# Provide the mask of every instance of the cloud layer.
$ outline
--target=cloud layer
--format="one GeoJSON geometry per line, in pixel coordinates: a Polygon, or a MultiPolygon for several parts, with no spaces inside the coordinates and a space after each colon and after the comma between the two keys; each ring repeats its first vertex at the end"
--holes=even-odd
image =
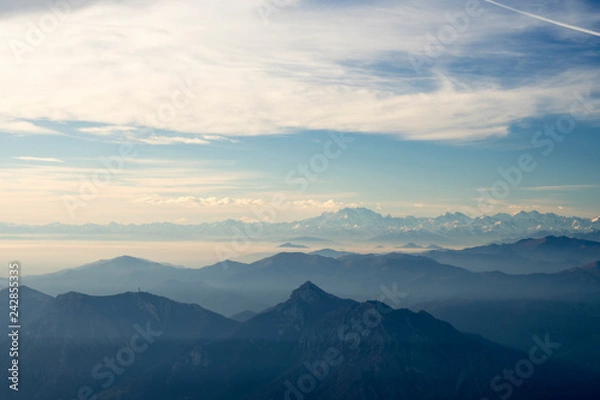
{"type": "MultiPolygon", "coordinates": [[[[549,76],[533,77],[509,87],[498,77],[455,73],[448,64],[461,59],[481,59],[503,53],[518,58],[519,52],[496,39],[534,30],[545,23],[525,17],[507,15],[505,11],[481,2],[477,16],[471,18],[438,49],[420,74],[413,70],[410,55],[427,55],[427,42],[432,36],[440,41],[456,15],[464,11],[468,2],[384,2],[326,6],[316,1],[276,9],[264,19],[256,2],[207,0],[200,2],[97,2],[83,7],[75,5],[56,14],[40,7],[31,12],[5,15],[0,26],[0,37],[8,39],[1,51],[0,84],[8,95],[0,97],[0,130],[10,133],[53,133],[32,123],[39,120],[66,121],[87,121],[117,126],[146,126],[193,134],[254,135],[321,129],[375,133],[390,133],[402,138],[422,140],[469,140],[506,135],[512,123],[538,114],[566,112],[576,93],[585,90],[600,77],[599,69],[579,65],[549,76]]],[[[591,26],[599,17],[593,14],[569,13],[562,16],[570,22],[591,26]]],[[[158,144],[181,143],[201,143],[203,139],[190,139],[176,134],[174,138],[157,137],[146,142],[158,144]]],[[[578,40],[582,34],[557,27],[551,34],[566,40],[578,40]]]]}

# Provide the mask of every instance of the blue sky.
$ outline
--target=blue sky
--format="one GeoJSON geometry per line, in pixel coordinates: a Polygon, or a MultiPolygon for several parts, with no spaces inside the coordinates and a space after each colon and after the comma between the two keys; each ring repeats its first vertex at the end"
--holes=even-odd
{"type": "MultiPolygon", "coordinates": [[[[0,104],[0,221],[31,224],[107,222],[137,223],[161,221],[195,223],[233,218],[250,220],[277,195],[286,197],[286,209],[277,215],[278,220],[294,220],[349,206],[363,206],[392,215],[431,215],[459,211],[475,214],[529,210],[593,217],[599,214],[600,180],[599,136],[600,118],[600,37],[523,15],[483,1],[296,1],[283,8],[275,2],[210,1],[195,4],[187,2],[90,2],[55,11],[33,0],[10,10],[0,1],[0,36],[8,38],[1,52],[0,83],[4,89],[0,104]],[[514,170],[524,155],[535,168],[520,172],[516,183],[504,178],[497,169],[514,170]],[[568,134],[537,134],[558,124],[568,134]],[[492,202],[481,206],[482,191],[491,194],[492,202]],[[35,41],[32,29],[46,29],[35,41]]],[[[600,32],[600,4],[587,1],[535,1],[524,3],[506,0],[503,4],[592,32],[600,32]]]]}

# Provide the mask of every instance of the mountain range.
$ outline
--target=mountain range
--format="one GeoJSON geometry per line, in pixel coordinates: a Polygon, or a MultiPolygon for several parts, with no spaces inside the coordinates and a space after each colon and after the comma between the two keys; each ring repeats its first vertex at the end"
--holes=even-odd
{"type": "Polygon", "coordinates": [[[547,237],[543,239],[531,239],[517,242],[511,245],[495,245],[458,251],[433,251],[423,255],[397,253],[377,254],[362,254],[339,252],[329,249],[310,254],[298,252],[284,252],[250,263],[227,261],[197,269],[180,267],[127,256],[118,257],[44,275],[21,277],[23,283],[52,296],[72,291],[95,295],[111,295],[129,291],[133,292],[142,290],[183,302],[194,303],[211,310],[228,316],[247,311],[257,312],[286,298],[289,292],[307,280],[328,288],[336,295],[360,300],[375,299],[396,306],[452,298],[497,300],[542,298],[552,299],[600,293],[600,277],[596,261],[600,259],[600,243],[566,238],[547,237]]]}
{"type": "Polygon", "coordinates": [[[37,235],[59,239],[91,239],[130,240],[134,239],[155,240],[229,240],[243,232],[261,232],[259,240],[290,242],[302,245],[310,245],[307,240],[293,240],[307,237],[314,245],[315,241],[371,241],[375,243],[405,244],[409,241],[421,246],[433,244],[442,245],[475,245],[498,241],[512,241],[527,238],[538,238],[551,235],[559,236],[563,235],[594,240],[600,240],[600,218],[565,217],[551,213],[543,214],[536,211],[522,212],[512,215],[501,213],[489,216],[470,217],[460,212],[446,214],[435,217],[404,217],[384,216],[366,208],[345,208],[338,211],[324,213],[320,216],[292,222],[269,222],[265,221],[249,222],[230,220],[192,225],[166,223],[132,224],[126,225],[113,222],[106,225],[91,224],[73,225],[54,223],[41,226],[35,226],[0,223],[0,234],[7,238],[15,238],[37,235]]]}
{"type": "MultiPolygon", "coordinates": [[[[553,343],[548,333],[534,339],[535,351],[520,352],[459,331],[427,313],[391,308],[377,301],[358,302],[333,296],[308,281],[294,290],[288,299],[242,322],[233,321],[195,305],[179,303],[162,297],[140,292],[98,297],[71,292],[50,298],[22,287],[22,301],[41,311],[22,332],[20,362],[22,366],[19,396],[31,400],[62,399],[212,399],[226,400],[291,399],[371,400],[382,399],[477,399],[510,393],[513,399],[596,399],[600,392],[600,386],[593,372],[552,358],[553,343]],[[502,373],[533,357],[538,361],[533,372],[516,386],[502,373]]],[[[0,346],[8,346],[8,338],[2,336],[0,346]]],[[[6,365],[7,354],[2,353],[1,358],[6,365]]],[[[0,391],[7,392],[7,384],[0,391]]]]}
{"type": "Polygon", "coordinates": [[[431,251],[423,254],[440,262],[460,266],[473,271],[501,271],[505,273],[519,274],[534,273],[552,273],[600,260],[600,242],[576,239],[565,237],[548,236],[543,238],[531,239],[523,239],[514,243],[494,244],[458,250],[431,251]]]}
{"type": "MultiPolygon", "coordinates": [[[[600,394],[600,251],[598,242],[559,236],[549,236],[456,250],[432,250],[415,255],[402,253],[362,254],[328,248],[310,252],[283,252],[249,263],[226,261],[196,269],[126,256],[99,261],[44,275],[22,276],[19,302],[22,327],[19,339],[21,371],[19,396],[29,400],[62,399],[223,399],[227,400],[290,399],[432,399],[597,399],[600,394]],[[522,370],[529,360],[532,373],[522,370]],[[507,375],[514,370],[525,379],[507,375]]],[[[9,337],[2,336],[0,347],[9,348],[9,337]]],[[[0,314],[0,324],[8,326],[8,314],[0,314]]],[[[0,362],[8,363],[8,352],[2,352],[0,362]]],[[[5,299],[8,294],[5,288],[0,294],[5,299]]]]}

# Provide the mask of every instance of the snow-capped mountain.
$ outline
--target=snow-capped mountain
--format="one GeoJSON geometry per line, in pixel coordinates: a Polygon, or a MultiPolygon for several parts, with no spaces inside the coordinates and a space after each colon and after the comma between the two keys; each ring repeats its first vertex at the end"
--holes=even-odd
{"type": "Polygon", "coordinates": [[[182,225],[170,223],[156,223],[137,225],[125,225],[112,222],[107,225],[88,224],[84,225],[68,225],[56,223],[42,226],[30,226],[0,223],[0,235],[28,235],[35,234],[47,236],[103,238],[138,239],[194,239],[229,240],[233,237],[243,237],[245,232],[261,232],[259,238],[251,236],[251,240],[286,240],[291,237],[309,237],[333,240],[370,241],[374,242],[403,244],[413,242],[419,245],[440,244],[474,245],[498,241],[507,241],[525,238],[540,238],[546,236],[575,236],[594,240],[600,233],[600,217],[588,218],[562,216],[551,213],[543,214],[536,211],[523,212],[513,215],[504,213],[480,216],[472,218],[462,213],[447,213],[434,217],[403,217],[385,216],[366,208],[345,208],[338,211],[324,213],[316,217],[292,222],[255,222],[249,223],[233,220],[192,225],[182,225]]]}

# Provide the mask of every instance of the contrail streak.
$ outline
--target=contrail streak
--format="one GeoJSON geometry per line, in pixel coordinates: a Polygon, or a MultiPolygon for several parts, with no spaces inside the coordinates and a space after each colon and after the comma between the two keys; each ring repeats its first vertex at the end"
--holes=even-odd
{"type": "Polygon", "coordinates": [[[600,33],[595,31],[567,24],[557,21],[523,11],[514,8],[491,0],[483,0],[486,2],[520,14],[534,18],[543,21],[559,26],[576,31],[589,34],[600,37],[600,33]]]}

